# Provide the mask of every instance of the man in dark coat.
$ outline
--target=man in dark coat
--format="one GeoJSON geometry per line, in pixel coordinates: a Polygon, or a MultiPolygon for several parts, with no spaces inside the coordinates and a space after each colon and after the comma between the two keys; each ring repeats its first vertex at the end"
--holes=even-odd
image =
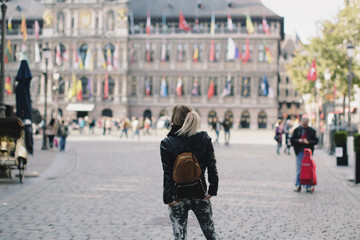
{"type": "MultiPolygon", "coordinates": [[[[290,140],[292,145],[293,145],[296,157],[296,179],[294,191],[300,192],[299,191],[301,190],[300,181],[300,176],[301,166],[305,148],[310,148],[313,154],[314,150],[314,146],[318,143],[318,139],[316,135],[316,130],[308,126],[309,122],[309,118],[303,118],[302,121],[302,125],[296,128],[294,131],[290,140]]],[[[307,191],[311,191],[310,186],[306,186],[307,190],[307,191]]]]}
{"type": "Polygon", "coordinates": [[[225,135],[225,144],[228,145],[229,145],[230,135],[230,129],[232,125],[232,123],[229,116],[227,114],[222,124],[224,129],[225,135]]]}

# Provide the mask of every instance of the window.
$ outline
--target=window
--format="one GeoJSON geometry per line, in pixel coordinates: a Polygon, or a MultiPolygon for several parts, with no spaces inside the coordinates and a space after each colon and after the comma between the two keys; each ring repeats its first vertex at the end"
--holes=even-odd
{"type": "Polygon", "coordinates": [[[112,11],[108,11],[106,17],[106,30],[109,31],[114,31],[114,12],[112,11]]]}
{"type": "Polygon", "coordinates": [[[241,92],[241,96],[246,97],[244,98],[251,96],[251,78],[249,77],[243,77],[242,80],[241,92]]]}
{"type": "Polygon", "coordinates": [[[140,44],[136,43],[134,43],[130,49],[130,54],[129,59],[131,64],[136,63],[137,63],[140,56],[138,55],[141,53],[140,50],[140,44]]]}
{"type": "Polygon", "coordinates": [[[83,63],[85,63],[86,54],[88,49],[88,45],[86,44],[82,44],[80,47],[80,56],[83,63]]]}
{"type": "MultiPolygon", "coordinates": [[[[115,82],[113,78],[109,76],[108,77],[108,99],[112,99],[111,98],[114,94],[114,90],[115,82]]],[[[105,79],[103,82],[103,90],[105,87],[105,79]]],[[[103,94],[105,100],[105,96],[103,92],[103,94]]]]}
{"type": "Polygon", "coordinates": [[[259,97],[266,96],[267,96],[268,93],[265,91],[268,91],[268,89],[266,90],[265,88],[264,79],[263,77],[259,77],[258,84],[258,95],[259,97]]]}
{"type": "Polygon", "coordinates": [[[289,84],[289,77],[286,77],[286,84],[289,84]]]}
{"type": "Polygon", "coordinates": [[[195,97],[200,96],[201,96],[201,77],[194,77],[193,79],[191,91],[191,95],[195,97]]]}
{"type": "Polygon", "coordinates": [[[227,96],[234,96],[234,77],[225,77],[224,82],[224,87],[222,95],[227,96]]]}
{"type": "Polygon", "coordinates": [[[250,126],[250,113],[248,111],[244,111],[241,115],[240,126],[242,128],[249,128],[250,126]]]}
{"type": "Polygon", "coordinates": [[[288,97],[289,96],[289,92],[287,88],[285,91],[285,96],[288,97]]]}
{"type": "Polygon", "coordinates": [[[56,31],[59,33],[64,33],[65,15],[64,17],[64,14],[62,12],[58,12],[57,15],[57,24],[56,31]]]}
{"type": "Polygon", "coordinates": [[[137,80],[135,76],[133,76],[131,80],[130,91],[130,95],[132,96],[136,96],[137,94],[137,80]]]}
{"type": "Polygon", "coordinates": [[[88,78],[84,76],[85,77],[83,77],[80,79],[82,84],[82,94],[84,99],[88,99],[89,95],[88,88],[87,89],[88,82],[88,78]]]}
{"type": "Polygon", "coordinates": [[[171,48],[170,44],[166,44],[164,42],[161,46],[161,52],[160,57],[161,62],[169,62],[170,60],[170,46],[171,48]]]}
{"type": "Polygon", "coordinates": [[[266,62],[267,60],[265,52],[265,49],[264,44],[259,44],[258,49],[258,61],[261,62],[266,62]]]}
{"type": "Polygon", "coordinates": [[[65,83],[64,79],[60,76],[58,80],[58,93],[59,95],[63,95],[65,92],[65,83]]]}
{"type": "Polygon", "coordinates": [[[263,129],[267,127],[267,117],[266,113],[262,111],[262,112],[259,113],[258,118],[258,127],[259,129],[263,129]]]}
{"type": "Polygon", "coordinates": [[[105,61],[106,59],[106,64],[109,65],[114,66],[113,58],[115,50],[115,48],[113,44],[109,43],[108,44],[107,43],[103,49],[103,53],[105,61]]]}
{"type": "Polygon", "coordinates": [[[194,44],[193,47],[193,62],[202,62],[203,58],[203,51],[202,44],[194,44]]]}
{"type": "MultiPolygon", "coordinates": [[[[252,44],[249,44],[249,46],[250,54],[248,55],[250,55],[249,58],[248,62],[251,62],[252,60],[252,44]]],[[[245,55],[246,49],[246,44],[243,44],[242,47],[242,57],[246,56],[245,55]]]]}
{"type": "Polygon", "coordinates": [[[54,56],[55,57],[54,62],[59,66],[64,65],[64,63],[68,60],[66,56],[67,55],[66,53],[66,49],[64,45],[63,44],[59,44],[57,45],[56,45],[54,56]],[[60,49],[60,54],[58,54],[58,52],[60,49]]]}
{"type": "Polygon", "coordinates": [[[218,62],[220,59],[220,44],[219,43],[215,43],[215,60],[213,61],[218,62]]]}
{"type": "Polygon", "coordinates": [[[145,62],[150,63],[154,61],[155,49],[155,44],[151,43],[150,45],[150,43],[146,43],[145,48],[145,62]]]}
{"type": "Polygon", "coordinates": [[[144,81],[144,95],[148,96],[152,96],[153,94],[153,78],[152,76],[148,77],[150,76],[145,76],[144,81]]]}
{"type": "Polygon", "coordinates": [[[177,46],[177,61],[180,62],[184,62],[186,59],[186,44],[180,43],[177,46]]]}
{"type": "Polygon", "coordinates": [[[292,104],[290,103],[285,104],[287,105],[287,109],[291,109],[292,104]]]}
{"type": "Polygon", "coordinates": [[[257,33],[261,33],[260,34],[264,33],[263,28],[263,27],[262,23],[258,23],[257,28],[257,33]]]}

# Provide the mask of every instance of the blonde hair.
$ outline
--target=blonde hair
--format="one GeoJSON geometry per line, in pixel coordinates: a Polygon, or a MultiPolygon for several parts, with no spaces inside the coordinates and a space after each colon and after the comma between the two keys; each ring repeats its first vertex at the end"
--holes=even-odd
{"type": "Polygon", "coordinates": [[[181,127],[176,133],[177,135],[182,136],[190,137],[196,134],[200,126],[200,118],[199,114],[190,107],[188,106],[175,106],[173,109],[172,123],[175,125],[181,126],[181,127]]]}

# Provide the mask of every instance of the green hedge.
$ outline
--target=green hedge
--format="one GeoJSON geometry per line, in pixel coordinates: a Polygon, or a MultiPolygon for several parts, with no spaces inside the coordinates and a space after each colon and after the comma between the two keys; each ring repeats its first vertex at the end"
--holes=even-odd
{"type": "Polygon", "coordinates": [[[355,134],[354,137],[354,151],[358,153],[360,153],[360,134],[355,134]]]}
{"type": "Polygon", "coordinates": [[[346,131],[340,131],[338,132],[334,132],[334,141],[336,145],[346,145],[347,143],[347,136],[348,136],[346,131]]]}

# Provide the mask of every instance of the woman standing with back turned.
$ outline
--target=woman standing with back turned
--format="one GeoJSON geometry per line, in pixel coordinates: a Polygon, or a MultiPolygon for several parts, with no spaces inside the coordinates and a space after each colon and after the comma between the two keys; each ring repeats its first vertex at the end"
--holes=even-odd
{"type": "Polygon", "coordinates": [[[219,239],[215,231],[210,200],[211,197],[217,195],[218,185],[218,176],[213,146],[210,138],[206,132],[198,132],[200,124],[200,115],[188,106],[174,106],[173,111],[171,129],[167,136],[160,144],[161,157],[164,174],[163,185],[163,202],[169,206],[170,220],[171,218],[175,240],[186,239],[187,229],[188,211],[191,210],[195,213],[206,239],[211,240],[219,239]],[[198,162],[201,169],[201,174],[199,180],[196,184],[201,184],[202,191],[196,192],[194,197],[181,197],[179,193],[179,188],[173,177],[174,163],[178,156],[187,152],[191,153],[198,162]],[[208,192],[204,175],[207,168],[208,174],[208,181],[210,185],[208,192]]]}

